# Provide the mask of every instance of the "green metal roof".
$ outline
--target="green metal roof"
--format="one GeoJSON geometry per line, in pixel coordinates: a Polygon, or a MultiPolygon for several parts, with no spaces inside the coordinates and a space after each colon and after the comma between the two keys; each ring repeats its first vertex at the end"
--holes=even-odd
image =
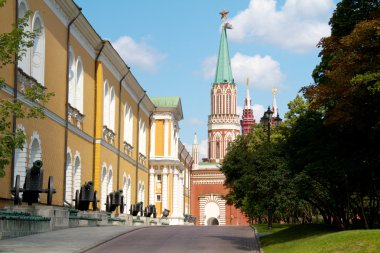
{"type": "Polygon", "coordinates": [[[215,82],[213,83],[223,83],[225,82],[229,83],[233,83],[233,79],[230,60],[229,53],[227,37],[227,33],[226,31],[227,27],[224,25],[222,29],[220,44],[219,51],[217,66],[215,78],[215,82]]]}
{"type": "Polygon", "coordinates": [[[178,96],[172,96],[170,97],[152,97],[150,98],[153,103],[156,107],[177,107],[180,101],[180,97],[178,96]]]}
{"type": "Polygon", "coordinates": [[[183,118],[182,106],[180,97],[178,96],[168,96],[166,97],[150,97],[150,99],[155,106],[156,107],[156,111],[162,111],[160,112],[168,111],[172,112],[175,116],[176,120],[182,120],[183,118]]]}

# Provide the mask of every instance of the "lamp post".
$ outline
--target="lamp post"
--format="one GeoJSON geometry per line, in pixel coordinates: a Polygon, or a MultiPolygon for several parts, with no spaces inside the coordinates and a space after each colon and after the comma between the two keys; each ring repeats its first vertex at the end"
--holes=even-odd
{"type": "Polygon", "coordinates": [[[273,111],[271,111],[269,105],[267,111],[265,111],[263,116],[260,121],[263,125],[263,126],[267,126],[267,139],[269,143],[270,141],[270,126],[273,113],[273,111]]]}
{"type": "MultiPolygon", "coordinates": [[[[264,112],[264,114],[260,121],[261,122],[263,126],[267,126],[267,140],[269,144],[270,142],[270,130],[272,121],[273,111],[271,111],[269,105],[268,108],[266,112],[264,112]]],[[[268,207],[268,230],[271,230],[272,228],[272,220],[273,212],[272,207],[270,204],[268,207]]],[[[279,116],[278,112],[277,111],[277,115],[273,120],[273,122],[276,127],[282,122],[282,120],[279,116]]]]}

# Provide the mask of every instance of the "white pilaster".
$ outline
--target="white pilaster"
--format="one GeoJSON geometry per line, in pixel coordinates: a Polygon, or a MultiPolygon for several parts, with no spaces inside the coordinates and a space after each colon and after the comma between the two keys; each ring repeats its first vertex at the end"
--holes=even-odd
{"type": "Polygon", "coordinates": [[[168,209],[168,170],[165,166],[162,172],[162,210],[166,209],[164,208],[168,209]]]}
{"type": "Polygon", "coordinates": [[[181,218],[184,213],[184,186],[183,181],[184,183],[184,176],[183,178],[184,173],[183,170],[181,174],[180,172],[179,179],[179,184],[180,188],[179,192],[180,194],[179,201],[180,199],[179,203],[179,207],[181,218]]]}
{"type": "Polygon", "coordinates": [[[172,217],[176,217],[180,216],[179,203],[180,192],[179,191],[179,172],[177,168],[174,168],[173,177],[173,212],[172,217]]]}
{"type": "Polygon", "coordinates": [[[156,141],[155,134],[156,130],[155,123],[155,119],[152,120],[151,132],[150,139],[151,139],[150,152],[150,157],[156,156],[155,155],[155,139],[156,141]]]}
{"type": "Polygon", "coordinates": [[[155,205],[155,186],[154,188],[155,182],[155,171],[153,167],[151,167],[151,169],[149,171],[150,176],[149,181],[149,204],[153,205],[154,203],[155,205]]]}
{"type": "Polygon", "coordinates": [[[166,118],[164,121],[164,156],[167,157],[168,155],[168,142],[169,134],[168,121],[166,118]]]}
{"type": "Polygon", "coordinates": [[[170,130],[171,136],[170,135],[171,143],[171,150],[170,148],[171,153],[170,155],[171,157],[175,157],[175,144],[174,137],[175,133],[174,126],[174,121],[172,120],[170,125],[171,131],[170,130]]]}

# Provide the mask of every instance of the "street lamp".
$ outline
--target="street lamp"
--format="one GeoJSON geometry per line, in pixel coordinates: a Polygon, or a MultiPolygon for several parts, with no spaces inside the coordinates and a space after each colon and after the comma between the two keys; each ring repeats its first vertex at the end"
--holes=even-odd
{"type": "MultiPolygon", "coordinates": [[[[267,126],[267,139],[269,144],[270,142],[270,129],[272,121],[273,111],[271,111],[269,105],[268,108],[266,112],[264,112],[264,114],[260,121],[261,122],[263,126],[267,126]]],[[[272,222],[273,214],[273,210],[271,205],[269,205],[268,208],[268,230],[271,230],[272,228],[272,222]]],[[[282,122],[282,120],[279,116],[278,112],[277,111],[277,115],[273,120],[273,122],[276,127],[282,122]]]]}
{"type": "Polygon", "coordinates": [[[268,108],[266,112],[264,112],[264,114],[260,121],[263,125],[264,127],[266,124],[267,128],[267,138],[269,143],[270,141],[270,126],[273,113],[273,111],[271,111],[269,105],[268,108]]]}

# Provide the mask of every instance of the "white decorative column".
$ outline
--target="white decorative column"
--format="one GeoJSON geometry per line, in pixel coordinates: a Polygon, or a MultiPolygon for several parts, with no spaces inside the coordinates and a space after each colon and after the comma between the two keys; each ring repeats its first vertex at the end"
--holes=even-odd
{"type": "Polygon", "coordinates": [[[171,130],[170,132],[171,136],[170,135],[171,149],[170,148],[171,153],[170,156],[175,158],[175,146],[174,137],[175,133],[174,128],[174,123],[172,119],[170,126],[171,130]]]}
{"type": "Polygon", "coordinates": [[[173,215],[171,216],[176,217],[177,217],[180,215],[179,210],[179,173],[178,169],[175,166],[173,174],[173,215]]]}
{"type": "Polygon", "coordinates": [[[155,119],[153,118],[152,122],[151,131],[150,140],[151,140],[150,144],[151,142],[150,149],[151,149],[150,152],[150,157],[154,157],[155,155],[155,130],[156,132],[155,123],[155,119]]]}
{"type": "Polygon", "coordinates": [[[165,166],[162,172],[162,212],[165,208],[168,209],[168,170],[165,166]]]}
{"type": "Polygon", "coordinates": [[[184,175],[183,171],[182,171],[179,176],[179,184],[180,188],[179,192],[180,196],[179,198],[180,202],[179,203],[180,216],[182,217],[184,213],[184,183],[183,185],[184,180],[183,173],[184,175]]]}
{"type": "Polygon", "coordinates": [[[169,134],[168,121],[166,118],[164,121],[164,156],[167,157],[168,155],[168,146],[169,134]]]}
{"type": "Polygon", "coordinates": [[[149,171],[149,176],[150,174],[149,181],[149,204],[154,205],[155,203],[155,186],[154,188],[155,182],[155,171],[153,167],[153,165],[149,171]]]}

